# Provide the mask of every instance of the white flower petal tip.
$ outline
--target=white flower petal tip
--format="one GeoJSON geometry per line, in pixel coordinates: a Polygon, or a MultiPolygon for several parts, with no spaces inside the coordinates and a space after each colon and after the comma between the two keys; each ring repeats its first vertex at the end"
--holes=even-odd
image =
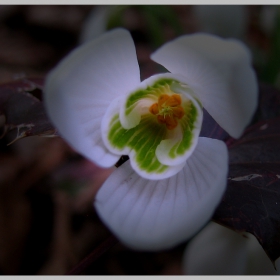
{"type": "Polygon", "coordinates": [[[221,198],[226,187],[228,163],[228,157],[226,145],[222,141],[205,138],[199,138],[197,147],[192,155],[188,160],[182,171],[170,178],[163,180],[154,181],[145,179],[136,174],[128,161],[112,173],[98,192],[94,204],[99,215],[102,220],[123,243],[132,248],[139,250],[157,251],[170,248],[188,239],[194,234],[209,220],[221,198]]]}
{"type": "Polygon", "coordinates": [[[193,11],[194,15],[197,19],[200,31],[215,34],[222,37],[233,38],[243,38],[246,33],[248,25],[248,20],[247,7],[243,5],[193,5],[193,11]],[[232,21],[233,17],[236,20],[232,21]]]}
{"type": "Polygon", "coordinates": [[[251,64],[251,55],[248,49],[243,43],[233,39],[221,39],[215,35],[197,34],[182,36],[172,41],[165,44],[154,53],[152,54],[151,58],[162,65],[174,74],[180,75],[185,78],[185,83],[190,86],[201,102],[206,109],[219,124],[223,128],[233,137],[237,138],[241,136],[245,128],[250,122],[257,106],[258,96],[257,78],[251,64]]]}
{"type": "Polygon", "coordinates": [[[94,40],[82,45],[70,53],[47,77],[44,93],[44,100],[47,112],[51,120],[63,138],[76,150],[100,166],[105,167],[111,166],[117,161],[119,157],[113,154],[105,147],[101,138],[101,121],[104,114],[112,99],[124,95],[140,83],[140,75],[134,43],[128,31],[121,29],[115,29],[94,40]]]}
{"type": "Polygon", "coordinates": [[[107,24],[109,20],[111,15],[119,9],[120,9],[120,6],[110,5],[111,6],[105,5],[98,5],[94,7],[85,20],[82,27],[80,35],[80,43],[83,43],[92,40],[105,33],[106,31],[107,24]]]}
{"type": "Polygon", "coordinates": [[[246,236],[242,235],[215,223],[211,223],[195,236],[187,246],[186,250],[183,257],[183,273],[189,275],[273,275],[280,273],[274,269],[273,265],[257,240],[253,235],[246,233],[246,236]]]}
{"type": "Polygon", "coordinates": [[[184,166],[186,161],[192,154],[197,144],[202,122],[203,112],[200,104],[193,96],[191,90],[183,85],[177,77],[171,74],[154,75],[143,82],[133,91],[125,97],[121,97],[112,101],[105,114],[102,121],[102,138],[107,149],[113,153],[118,155],[127,154],[129,155],[133,169],[141,176],[147,179],[156,180],[164,179],[172,176],[179,172],[184,166]]]}

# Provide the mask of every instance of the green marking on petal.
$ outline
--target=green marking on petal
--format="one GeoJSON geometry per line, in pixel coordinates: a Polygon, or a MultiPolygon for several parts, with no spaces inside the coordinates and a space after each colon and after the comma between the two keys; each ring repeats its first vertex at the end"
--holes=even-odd
{"type": "Polygon", "coordinates": [[[108,135],[108,139],[111,145],[121,151],[125,147],[129,147],[135,152],[135,156],[134,160],[140,168],[148,173],[161,173],[165,171],[168,167],[168,166],[161,164],[158,160],[155,155],[155,151],[157,147],[161,141],[165,136],[166,130],[163,126],[157,123],[151,116],[145,115],[142,119],[138,126],[127,130],[122,127],[119,119],[118,115],[115,115],[110,122],[110,126],[108,135]]]}
{"type": "Polygon", "coordinates": [[[172,159],[179,155],[183,155],[191,146],[193,142],[194,135],[193,134],[194,125],[197,119],[198,114],[197,109],[193,104],[193,103],[189,101],[188,106],[184,106],[185,111],[185,115],[180,122],[183,132],[183,137],[181,141],[175,145],[170,149],[169,155],[172,159]]]}

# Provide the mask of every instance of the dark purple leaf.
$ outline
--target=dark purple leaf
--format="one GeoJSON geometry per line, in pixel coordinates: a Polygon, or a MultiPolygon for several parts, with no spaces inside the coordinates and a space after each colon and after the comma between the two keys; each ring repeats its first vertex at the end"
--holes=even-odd
{"type": "MultiPolygon", "coordinates": [[[[259,105],[255,114],[254,122],[258,121],[270,119],[276,117],[280,115],[280,91],[274,87],[270,85],[263,84],[259,84],[259,105]]],[[[228,136],[230,135],[222,128],[221,128],[208,112],[203,108],[203,123],[201,131],[200,136],[205,137],[214,138],[225,141],[229,138],[229,142],[230,141],[234,140],[228,136]]]]}
{"type": "Polygon", "coordinates": [[[42,89],[43,81],[39,79],[35,80],[20,80],[12,83],[0,85],[0,115],[5,115],[5,121],[4,134],[11,130],[16,130],[16,136],[12,142],[24,137],[37,135],[42,136],[52,136],[56,135],[56,131],[49,121],[42,103],[36,96],[40,97],[42,89]],[[34,95],[30,94],[34,92],[34,95]]]}
{"type": "Polygon", "coordinates": [[[273,263],[280,255],[280,140],[280,116],[273,119],[261,122],[249,128],[241,139],[230,142],[229,149],[229,155],[230,163],[227,189],[221,202],[217,209],[213,218],[216,222],[237,231],[244,231],[252,233],[258,240],[273,263]]]}
{"type": "Polygon", "coordinates": [[[214,139],[224,140],[228,138],[229,136],[229,135],[225,130],[221,128],[218,124],[212,117],[204,108],[203,111],[203,122],[200,134],[201,137],[216,138],[214,139]]]}

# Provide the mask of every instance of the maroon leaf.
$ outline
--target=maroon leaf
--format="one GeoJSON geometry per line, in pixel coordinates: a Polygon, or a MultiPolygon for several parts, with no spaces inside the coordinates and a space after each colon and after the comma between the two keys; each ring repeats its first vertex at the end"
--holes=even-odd
{"type": "Polygon", "coordinates": [[[20,80],[12,83],[0,85],[0,115],[5,115],[5,123],[3,137],[9,130],[16,130],[16,136],[12,142],[24,137],[37,135],[42,136],[52,136],[56,135],[56,131],[49,121],[42,103],[38,98],[34,96],[36,94],[39,98],[41,95],[43,81],[39,79],[35,80],[20,80]],[[34,95],[31,94],[32,91],[34,95]]]}
{"type": "Polygon", "coordinates": [[[249,128],[241,139],[230,142],[229,149],[229,153],[230,163],[227,189],[222,200],[215,213],[213,219],[218,223],[237,231],[244,231],[252,233],[258,240],[273,263],[280,255],[280,140],[280,117],[269,120],[260,122],[249,128]]]}
{"type": "MultiPolygon", "coordinates": [[[[259,105],[255,114],[254,121],[258,121],[270,119],[276,117],[280,115],[280,91],[274,87],[270,85],[264,84],[259,84],[259,105]]],[[[221,128],[208,112],[203,108],[203,122],[201,131],[200,136],[213,138],[221,140],[226,140],[229,138],[229,134],[222,128],[221,128]]],[[[231,137],[229,140],[230,141],[234,140],[231,137]]]]}
{"type": "Polygon", "coordinates": [[[204,108],[203,111],[203,121],[201,130],[200,135],[200,137],[204,137],[213,138],[221,140],[224,140],[228,138],[229,136],[229,135],[225,130],[221,128],[218,124],[212,117],[204,108]]]}

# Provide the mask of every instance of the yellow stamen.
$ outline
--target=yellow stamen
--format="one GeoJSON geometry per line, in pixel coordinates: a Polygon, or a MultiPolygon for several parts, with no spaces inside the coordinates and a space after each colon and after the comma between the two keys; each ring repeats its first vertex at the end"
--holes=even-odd
{"type": "Polygon", "coordinates": [[[157,116],[157,119],[159,123],[164,124],[166,125],[167,129],[171,130],[177,127],[178,123],[178,119],[181,119],[184,115],[185,113],[183,108],[181,105],[182,101],[181,100],[181,96],[178,94],[169,95],[165,94],[161,94],[158,99],[158,103],[155,103],[150,106],[149,110],[152,114],[157,116]]]}

